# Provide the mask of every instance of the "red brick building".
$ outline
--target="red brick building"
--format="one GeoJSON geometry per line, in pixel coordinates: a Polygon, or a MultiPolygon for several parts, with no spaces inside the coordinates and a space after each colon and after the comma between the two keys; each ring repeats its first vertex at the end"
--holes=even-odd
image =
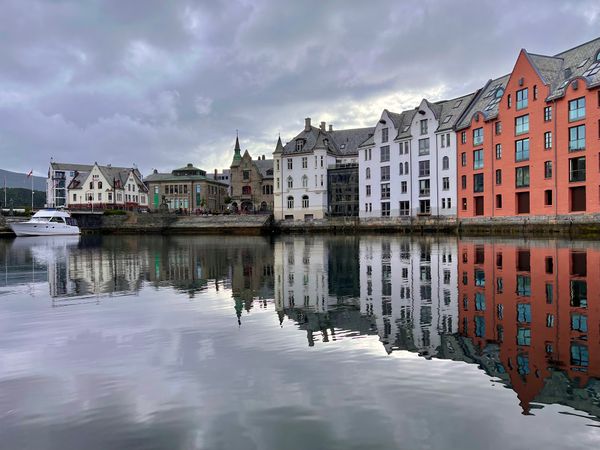
{"type": "Polygon", "coordinates": [[[490,80],[479,92],[471,107],[467,110],[457,125],[458,145],[457,149],[459,218],[530,215],[535,216],[551,216],[600,212],[600,38],[553,56],[536,55],[522,50],[511,73],[495,80],[490,80]]]}

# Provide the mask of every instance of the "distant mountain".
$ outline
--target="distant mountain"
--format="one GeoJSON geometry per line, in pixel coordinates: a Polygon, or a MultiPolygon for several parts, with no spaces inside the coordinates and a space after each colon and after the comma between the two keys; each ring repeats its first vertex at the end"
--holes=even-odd
{"type": "MultiPolygon", "coordinates": [[[[2,179],[2,187],[0,190],[0,204],[2,208],[31,208],[31,200],[32,198],[30,189],[20,188],[7,188],[6,197],[6,204],[4,204],[4,196],[3,177],[2,179]]],[[[36,191],[34,189],[34,208],[44,208],[46,201],[46,192],[36,191]]]]}
{"type": "MultiPolygon", "coordinates": [[[[6,176],[6,186],[9,188],[23,188],[31,190],[31,179],[27,178],[26,173],[18,173],[0,169],[0,189],[4,189],[4,181],[6,176]]],[[[46,177],[33,176],[33,184],[34,190],[39,191],[46,191],[46,177]]]]}

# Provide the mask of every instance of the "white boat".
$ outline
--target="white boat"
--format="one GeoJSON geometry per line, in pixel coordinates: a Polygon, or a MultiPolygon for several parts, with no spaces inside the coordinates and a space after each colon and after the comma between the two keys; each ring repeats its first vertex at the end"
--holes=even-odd
{"type": "Polygon", "coordinates": [[[34,214],[30,220],[25,222],[9,223],[10,227],[17,236],[41,236],[64,235],[79,235],[80,231],[76,220],[72,218],[68,212],[60,210],[44,209],[34,214]]]}

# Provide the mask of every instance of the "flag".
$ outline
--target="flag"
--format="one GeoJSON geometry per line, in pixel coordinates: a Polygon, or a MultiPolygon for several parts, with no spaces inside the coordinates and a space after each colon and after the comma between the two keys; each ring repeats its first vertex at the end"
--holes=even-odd
{"type": "Polygon", "coordinates": [[[30,170],[28,174],[27,172],[27,178],[31,177],[33,173],[33,170],[30,170]]]}

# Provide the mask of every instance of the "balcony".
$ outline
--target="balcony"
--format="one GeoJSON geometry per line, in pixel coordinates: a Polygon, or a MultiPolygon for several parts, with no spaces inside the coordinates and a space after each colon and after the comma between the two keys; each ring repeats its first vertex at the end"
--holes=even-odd
{"type": "Polygon", "coordinates": [[[569,173],[569,181],[572,182],[581,182],[586,181],[586,170],[584,169],[577,169],[575,170],[571,170],[569,173]]]}
{"type": "Polygon", "coordinates": [[[430,189],[423,189],[419,190],[419,197],[429,197],[430,195],[430,189]]]}

